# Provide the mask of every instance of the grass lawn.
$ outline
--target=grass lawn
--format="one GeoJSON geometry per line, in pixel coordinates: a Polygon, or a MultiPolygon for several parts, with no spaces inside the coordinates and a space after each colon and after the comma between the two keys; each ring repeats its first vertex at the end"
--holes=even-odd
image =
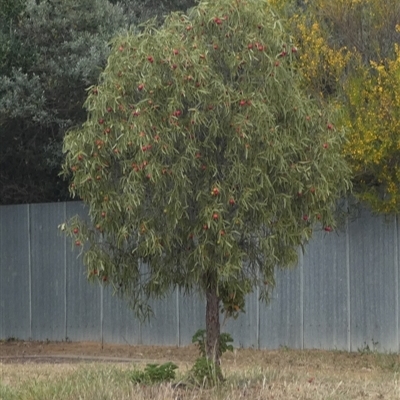
{"type": "MultiPolygon", "coordinates": [[[[396,354],[383,354],[371,352],[348,353],[339,351],[324,351],[310,350],[302,351],[283,349],[275,351],[239,350],[223,355],[222,367],[226,380],[218,387],[210,389],[195,387],[191,384],[175,385],[180,381],[184,382],[188,372],[197,355],[193,350],[193,360],[185,352],[185,357],[180,357],[179,349],[170,348],[164,351],[160,362],[171,361],[179,366],[176,380],[172,383],[167,383],[151,385],[133,384],[130,379],[132,371],[145,368],[146,362],[124,363],[102,362],[43,362],[31,361],[22,363],[6,361],[0,364],[0,399],[9,400],[40,400],[55,399],[60,400],[93,399],[97,400],[114,399],[160,400],[219,399],[235,400],[240,399],[319,399],[323,400],[336,399],[400,399],[400,357],[396,354]]],[[[144,345],[141,350],[141,354],[145,354],[146,350],[144,345]]]]}

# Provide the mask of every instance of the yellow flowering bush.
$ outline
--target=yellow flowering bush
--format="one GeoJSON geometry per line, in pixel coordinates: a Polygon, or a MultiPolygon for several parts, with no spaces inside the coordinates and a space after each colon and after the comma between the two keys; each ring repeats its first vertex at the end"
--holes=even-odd
{"type": "Polygon", "coordinates": [[[400,2],[396,0],[317,0],[311,1],[305,0],[301,6],[295,0],[270,0],[278,13],[286,16],[286,20],[298,44],[298,67],[310,92],[340,111],[341,117],[337,124],[346,128],[348,141],[343,150],[353,171],[355,193],[361,201],[367,201],[376,212],[395,213],[400,212],[400,142],[398,138],[400,134],[400,50],[395,44],[400,42],[400,27],[396,16],[400,15],[400,2]]]}
{"type": "Polygon", "coordinates": [[[297,4],[297,1],[289,0],[270,0],[277,12],[286,16],[286,21],[298,45],[298,66],[304,78],[304,83],[313,95],[318,95],[322,99],[329,100],[333,100],[332,95],[337,93],[342,81],[352,55],[349,51],[346,46],[341,46],[338,42],[329,40],[330,33],[323,24],[319,21],[315,6],[305,1],[305,9],[301,9],[297,4]]]}
{"type": "Polygon", "coordinates": [[[350,77],[345,87],[347,100],[343,122],[348,129],[348,141],[344,150],[352,167],[354,175],[354,181],[359,189],[358,194],[361,199],[368,201],[375,211],[390,213],[398,213],[400,209],[400,54],[398,46],[396,45],[396,56],[392,59],[379,63],[371,61],[370,68],[362,67],[350,77]]]}

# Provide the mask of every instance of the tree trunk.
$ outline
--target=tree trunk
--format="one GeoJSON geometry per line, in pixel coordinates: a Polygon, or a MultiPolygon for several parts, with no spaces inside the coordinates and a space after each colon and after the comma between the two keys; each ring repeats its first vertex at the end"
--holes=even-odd
{"type": "Polygon", "coordinates": [[[206,309],[206,355],[208,359],[214,362],[219,366],[220,357],[221,355],[219,349],[220,326],[219,315],[219,299],[217,293],[217,282],[209,282],[209,286],[206,292],[206,302],[207,300],[206,309]]]}

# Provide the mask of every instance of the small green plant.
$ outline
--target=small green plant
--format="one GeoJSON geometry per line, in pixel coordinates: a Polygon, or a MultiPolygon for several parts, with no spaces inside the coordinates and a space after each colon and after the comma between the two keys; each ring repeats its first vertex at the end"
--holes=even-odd
{"type": "Polygon", "coordinates": [[[362,347],[357,348],[357,351],[362,354],[370,354],[372,352],[370,347],[365,341],[364,344],[362,347]]]}
{"type": "Polygon", "coordinates": [[[142,371],[136,370],[132,372],[131,377],[131,381],[134,383],[139,383],[150,384],[169,381],[175,379],[175,371],[178,367],[177,365],[171,362],[168,362],[161,365],[157,364],[147,364],[146,368],[142,371]]]}
{"type": "MultiPolygon", "coordinates": [[[[192,343],[196,343],[201,357],[196,360],[190,372],[190,377],[194,384],[204,387],[211,387],[217,385],[217,383],[223,380],[222,370],[218,364],[207,358],[206,349],[206,330],[200,329],[192,336],[192,343]]],[[[233,339],[229,333],[221,333],[219,339],[219,354],[221,355],[227,351],[233,351],[233,347],[232,345],[233,339]]]]}
{"type": "Polygon", "coordinates": [[[377,351],[377,347],[379,343],[378,341],[374,341],[373,337],[371,340],[372,344],[371,348],[368,343],[365,341],[363,346],[357,349],[359,353],[363,354],[367,354],[376,353],[377,351]]]}
{"type": "MultiPolygon", "coordinates": [[[[196,343],[197,346],[202,357],[206,357],[205,342],[206,344],[206,332],[204,329],[200,329],[192,336],[192,343],[196,343]]],[[[233,339],[229,333],[221,333],[219,340],[219,354],[221,355],[227,351],[233,351],[233,346],[229,343],[233,343],[233,339]]]]}
{"type": "Polygon", "coordinates": [[[211,360],[206,357],[199,357],[195,362],[190,372],[190,376],[192,383],[198,386],[205,387],[212,387],[217,385],[222,379],[222,372],[220,366],[211,360]]]}

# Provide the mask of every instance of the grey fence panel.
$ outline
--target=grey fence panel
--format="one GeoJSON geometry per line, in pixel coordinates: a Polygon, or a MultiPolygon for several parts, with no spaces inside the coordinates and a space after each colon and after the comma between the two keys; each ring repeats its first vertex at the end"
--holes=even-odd
{"type": "Polygon", "coordinates": [[[0,207],[0,338],[13,338],[30,339],[30,290],[29,279],[30,273],[29,268],[30,264],[29,259],[29,229],[28,206],[24,205],[18,206],[6,206],[0,207]]]}
{"type": "MultiPolygon", "coordinates": [[[[236,347],[277,348],[281,346],[296,348],[333,348],[355,350],[376,345],[379,350],[399,351],[399,258],[399,227],[395,218],[374,217],[364,210],[355,221],[349,222],[347,233],[317,235],[309,244],[296,269],[276,272],[276,286],[269,305],[259,304],[256,293],[247,296],[246,313],[234,321],[229,321],[224,329],[234,337],[236,347]]],[[[0,206],[0,338],[15,337],[22,339],[77,340],[101,340],[118,343],[162,345],[188,345],[197,329],[205,327],[205,299],[198,295],[185,296],[175,291],[164,299],[151,302],[156,317],[143,325],[135,317],[124,301],[112,296],[110,288],[101,289],[97,284],[87,284],[85,270],[70,241],[58,231],[57,226],[73,215],[78,214],[85,218],[87,214],[80,203],[60,203],[25,206],[0,206]]]]}
{"type": "Polygon", "coordinates": [[[268,305],[260,304],[260,321],[259,348],[278,348],[281,346],[287,346],[291,348],[302,348],[303,344],[302,327],[303,322],[302,295],[303,274],[301,261],[297,269],[281,270],[276,270],[276,285],[268,305]]]}
{"type": "Polygon", "coordinates": [[[398,317],[397,278],[398,274],[397,253],[398,243],[396,239],[397,230],[395,220],[372,216],[364,209],[358,219],[349,224],[350,264],[351,320],[351,351],[367,347],[372,348],[377,343],[379,349],[397,351],[399,347],[398,338],[398,317]]]}
{"type": "Polygon", "coordinates": [[[346,232],[338,232],[326,233],[318,232],[306,248],[303,260],[304,269],[304,348],[336,349],[347,350],[349,346],[349,325],[347,259],[347,237],[346,232]]]}
{"type": "Polygon", "coordinates": [[[113,295],[113,291],[111,287],[104,287],[102,299],[103,308],[102,319],[102,335],[104,342],[107,342],[133,345],[142,343],[141,330],[141,325],[139,320],[134,315],[133,311],[128,307],[127,302],[120,298],[113,295]]]}
{"type": "Polygon", "coordinates": [[[32,340],[62,340],[66,338],[66,319],[65,288],[66,284],[65,267],[65,238],[58,232],[58,224],[65,219],[63,203],[53,203],[51,204],[39,204],[30,206],[31,241],[32,277],[31,299],[32,303],[32,340]]]}
{"type": "Polygon", "coordinates": [[[182,293],[179,293],[178,301],[179,321],[179,345],[183,346],[191,344],[193,335],[197,332],[198,329],[205,329],[205,318],[206,304],[205,297],[197,293],[194,293],[190,295],[186,295],[182,293]]]}
{"type": "Polygon", "coordinates": [[[164,298],[159,300],[151,300],[149,303],[154,313],[154,317],[142,324],[142,343],[148,345],[152,344],[165,345],[179,345],[178,312],[178,295],[177,291],[173,291],[164,298]]]}
{"type": "Polygon", "coordinates": [[[67,301],[66,332],[66,339],[73,341],[78,341],[101,340],[101,296],[100,285],[95,282],[88,282],[86,273],[80,259],[77,259],[78,251],[67,252],[67,301]]]}
{"type": "Polygon", "coordinates": [[[258,348],[259,344],[259,303],[257,293],[253,293],[246,296],[245,301],[245,312],[240,314],[236,320],[232,319],[228,320],[223,330],[229,333],[234,340],[233,346],[240,348],[258,348]]]}
{"type": "MultiPolygon", "coordinates": [[[[86,268],[83,264],[82,259],[79,255],[80,250],[73,245],[73,241],[69,237],[66,241],[66,276],[67,280],[66,291],[66,302],[67,306],[66,325],[66,337],[72,341],[76,341],[101,340],[101,294],[100,285],[96,282],[88,283],[86,268]]],[[[88,218],[87,211],[80,202],[69,202],[65,204],[66,221],[73,216],[78,215],[83,218],[88,218]]]]}

